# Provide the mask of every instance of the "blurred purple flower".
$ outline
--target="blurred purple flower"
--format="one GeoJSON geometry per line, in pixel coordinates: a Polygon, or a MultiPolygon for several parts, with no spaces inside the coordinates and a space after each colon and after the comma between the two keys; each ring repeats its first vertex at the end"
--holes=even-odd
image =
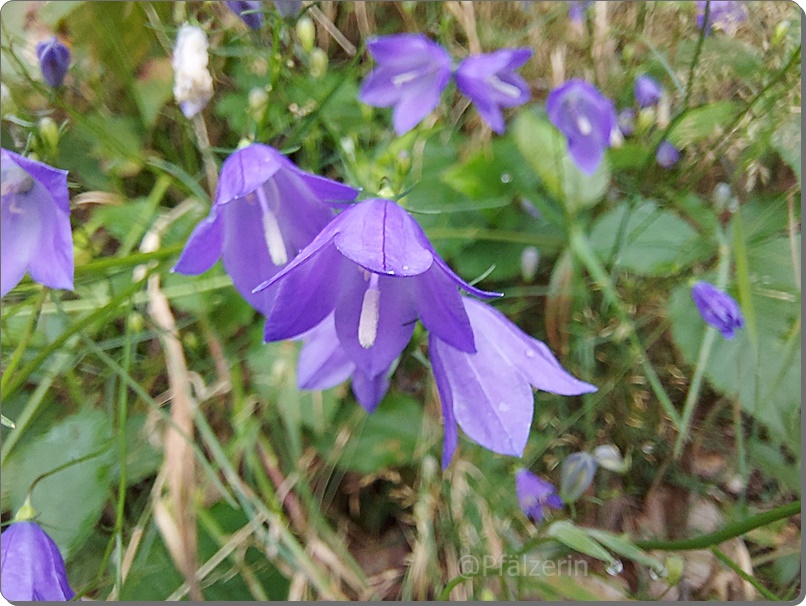
{"type": "Polygon", "coordinates": [[[700,314],[706,323],[716,328],[728,340],[733,338],[736,330],[740,329],[744,326],[742,313],[736,301],[729,295],[706,282],[700,280],[692,288],[691,294],[700,314]]]}
{"type": "Polygon", "coordinates": [[[279,13],[283,18],[294,17],[300,12],[302,5],[302,0],[274,0],[274,4],[279,13]]]}
{"type": "Polygon", "coordinates": [[[598,464],[595,458],[587,452],[577,452],[566,457],[562,464],[561,470],[560,493],[566,502],[574,502],[585,492],[592,483],[598,464]]]}
{"type": "Polygon", "coordinates": [[[635,112],[632,108],[625,108],[618,114],[617,121],[619,129],[624,136],[630,136],[633,134],[635,126],[635,119],[636,115],[635,112]]]}
{"type": "Polygon", "coordinates": [[[645,75],[641,75],[636,78],[634,84],[634,95],[637,103],[642,108],[657,104],[659,102],[663,92],[662,86],[652,77],[645,75]]]}
{"type": "Polygon", "coordinates": [[[237,14],[250,29],[257,30],[261,28],[263,24],[263,15],[259,12],[262,4],[259,0],[238,0],[236,1],[228,1],[224,3],[236,14],[237,14]]]}
{"type": "Polygon", "coordinates": [[[617,123],[615,111],[612,102],[601,94],[595,87],[580,79],[573,79],[551,91],[546,102],[546,109],[550,120],[567,138],[569,151],[577,166],[585,173],[589,175],[594,173],[602,159],[605,151],[610,144],[611,134],[617,123]]]}
{"type": "Polygon", "coordinates": [[[257,293],[270,286],[278,288],[275,303],[266,321],[265,338],[266,342],[293,338],[312,329],[333,312],[337,338],[348,358],[369,378],[374,379],[386,372],[410,340],[418,317],[429,331],[461,351],[475,352],[473,333],[458,288],[482,297],[497,296],[469,286],[455,274],[436,253],[419,225],[395,202],[382,199],[369,199],[350,207],[331,221],[299,255],[271,279],[256,288],[257,293]]]}
{"type": "Polygon", "coordinates": [[[541,522],[545,516],[544,508],[561,509],[564,504],[553,485],[525,469],[520,469],[516,472],[515,481],[517,498],[522,511],[535,522],[541,522]]]}
{"type": "Polygon", "coordinates": [[[595,387],[575,378],[563,369],[546,345],[524,333],[499,312],[490,306],[469,298],[463,298],[465,309],[474,333],[476,352],[462,351],[443,340],[439,334],[430,334],[429,349],[433,371],[440,396],[445,424],[445,437],[443,451],[443,468],[449,464],[457,443],[457,424],[478,444],[500,454],[522,456],[531,426],[534,407],[533,387],[559,395],[577,395],[596,391],[595,387]]]}
{"type": "Polygon", "coordinates": [[[47,84],[53,88],[57,88],[61,86],[69,68],[71,54],[68,48],[55,37],[53,37],[49,40],[40,42],[36,45],[36,51],[43,77],[47,84]]]}
{"type": "Polygon", "coordinates": [[[455,77],[458,90],[473,102],[483,120],[498,134],[503,134],[505,126],[501,108],[518,106],[528,101],[530,97],[530,89],[525,80],[515,71],[525,64],[532,55],[532,50],[528,48],[503,49],[487,54],[472,55],[463,60],[456,70],[455,77]]]}
{"type": "Polygon", "coordinates": [[[5,599],[11,602],[22,601],[69,601],[76,595],[71,588],[67,578],[64,561],[55,542],[33,521],[20,521],[10,524],[0,536],[0,591],[5,599]]]}
{"type": "Polygon", "coordinates": [[[393,107],[393,123],[396,133],[402,135],[414,127],[439,104],[439,99],[451,76],[451,58],[444,49],[421,34],[398,34],[371,39],[366,46],[378,65],[362,83],[358,99],[364,103],[378,107],[393,107]]]}
{"type": "Polygon", "coordinates": [[[668,141],[665,140],[660,143],[656,153],[656,159],[659,165],[668,169],[675,165],[680,160],[680,153],[674,145],[668,141]]]}
{"type": "Polygon", "coordinates": [[[72,290],[74,269],[73,246],[69,215],[70,211],[67,183],[67,172],[24,157],[2,148],[0,167],[2,174],[0,181],[2,193],[0,224],[2,235],[0,239],[0,296],[4,296],[20,282],[26,271],[30,271],[32,279],[48,287],[72,290]]]}
{"type": "MultiPolygon", "coordinates": [[[[742,2],[738,1],[712,0],[710,3],[710,10],[708,22],[706,26],[706,35],[709,34],[712,28],[720,29],[730,35],[734,34],[738,28],[740,23],[744,22],[747,18],[748,14],[746,8],[742,2]]],[[[705,21],[706,0],[697,0],[697,25],[698,29],[702,29],[705,21]]]]}
{"type": "Polygon", "coordinates": [[[568,17],[573,22],[580,25],[584,22],[585,14],[588,8],[593,4],[593,0],[574,0],[570,2],[570,6],[568,10],[568,17]]]}
{"type": "Polygon", "coordinates": [[[341,344],[337,335],[334,314],[330,314],[318,325],[297,338],[304,342],[299,358],[297,372],[298,388],[309,390],[323,390],[331,388],[352,377],[352,390],[359,404],[369,412],[373,412],[388,390],[389,385],[388,372],[383,372],[372,378],[356,367],[355,363],[351,361],[341,344]]]}
{"type": "Polygon", "coordinates": [[[227,158],[221,169],[216,200],[207,218],[200,222],[189,238],[174,271],[185,274],[198,274],[208,270],[223,256],[223,263],[236,288],[251,305],[266,316],[270,312],[273,304],[274,290],[254,294],[253,289],[267,278],[273,275],[302,249],[309,244],[334,216],[328,202],[352,201],[359,192],[351,187],[302,171],[276,150],[263,144],[252,144],[235,152],[227,158]]]}

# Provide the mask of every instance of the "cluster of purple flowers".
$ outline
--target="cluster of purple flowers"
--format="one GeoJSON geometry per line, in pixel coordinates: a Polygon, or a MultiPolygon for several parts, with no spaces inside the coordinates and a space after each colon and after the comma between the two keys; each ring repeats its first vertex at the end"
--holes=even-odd
{"type": "Polygon", "coordinates": [[[459,91],[473,102],[483,120],[499,135],[505,130],[502,108],[512,108],[527,102],[531,95],[526,82],[516,71],[530,59],[532,52],[529,48],[503,49],[490,53],[472,55],[466,58],[453,71],[451,57],[443,47],[421,34],[399,34],[371,39],[366,46],[378,65],[367,77],[360,88],[359,99],[366,104],[378,107],[393,107],[393,125],[398,136],[408,132],[436,108],[443,92],[453,75],[459,91]]]}

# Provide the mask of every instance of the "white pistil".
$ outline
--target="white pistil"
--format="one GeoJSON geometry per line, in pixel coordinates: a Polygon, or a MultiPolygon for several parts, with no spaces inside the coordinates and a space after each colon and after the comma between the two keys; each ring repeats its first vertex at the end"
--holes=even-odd
{"type": "MultiPolygon", "coordinates": [[[[259,186],[256,192],[261,210],[263,231],[268,252],[273,264],[277,266],[284,266],[288,261],[288,257],[285,244],[279,224],[275,215],[270,209],[264,186],[259,186]]],[[[269,180],[266,185],[273,181],[269,180]]]]}
{"type": "Polygon", "coordinates": [[[492,75],[486,79],[486,82],[493,88],[504,95],[513,99],[518,98],[521,94],[521,90],[517,87],[503,81],[496,75],[492,75]]]}
{"type": "Polygon", "coordinates": [[[372,274],[369,284],[363,298],[358,328],[358,339],[360,344],[363,348],[368,349],[372,347],[376,341],[379,318],[380,291],[378,285],[378,274],[372,274]]]}
{"type": "Polygon", "coordinates": [[[581,134],[585,136],[589,135],[592,131],[592,126],[589,120],[584,116],[577,116],[577,125],[579,130],[581,134]]]}
{"type": "Polygon", "coordinates": [[[396,88],[401,86],[415,79],[421,75],[421,70],[413,70],[415,71],[406,72],[392,77],[391,82],[396,88]]]}

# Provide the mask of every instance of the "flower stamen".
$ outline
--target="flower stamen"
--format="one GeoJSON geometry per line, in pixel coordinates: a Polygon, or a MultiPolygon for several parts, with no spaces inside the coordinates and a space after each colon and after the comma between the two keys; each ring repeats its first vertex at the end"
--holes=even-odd
{"type": "Polygon", "coordinates": [[[273,264],[277,266],[284,266],[288,261],[288,257],[285,244],[280,227],[275,214],[270,209],[266,193],[263,187],[259,187],[256,191],[262,213],[262,222],[265,240],[268,252],[273,264]]]}
{"type": "Polygon", "coordinates": [[[522,93],[518,87],[503,81],[496,75],[491,75],[485,80],[489,85],[497,91],[508,97],[515,99],[520,97],[522,93]]]}

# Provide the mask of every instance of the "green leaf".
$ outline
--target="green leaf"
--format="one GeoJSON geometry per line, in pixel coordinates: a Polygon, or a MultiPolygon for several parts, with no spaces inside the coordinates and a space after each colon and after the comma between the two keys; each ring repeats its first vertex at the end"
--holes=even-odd
{"type": "Polygon", "coordinates": [[[515,140],[522,155],[541,180],[546,189],[556,198],[564,202],[569,211],[574,212],[580,209],[595,206],[604,196],[610,181],[610,169],[607,158],[604,158],[593,175],[588,176],[578,168],[568,153],[565,137],[545,118],[529,111],[522,111],[513,123],[512,128],[515,140]]]}
{"type": "Polygon", "coordinates": [[[656,276],[673,275],[696,260],[706,258],[714,253],[714,243],[704,239],[687,223],[670,210],[660,210],[653,201],[642,201],[630,212],[628,204],[622,204],[601,216],[593,226],[590,238],[593,249],[604,262],[617,264],[621,268],[641,275],[656,276]],[[628,211],[629,217],[624,228],[622,226],[628,211]]]}
{"type": "Polygon", "coordinates": [[[721,101],[693,109],[687,112],[667,136],[668,140],[678,148],[682,148],[707,138],[718,137],[723,134],[723,130],[734,117],[740,104],[732,101],[721,101]]]}
{"type": "Polygon", "coordinates": [[[610,553],[599,543],[595,540],[584,530],[576,526],[570,521],[562,520],[552,523],[549,527],[547,531],[548,536],[558,541],[568,547],[576,551],[590,556],[606,562],[612,562],[614,559],[610,553]]]}
{"type": "Polygon", "coordinates": [[[612,551],[630,559],[640,564],[647,566],[656,571],[660,571],[664,569],[663,564],[656,558],[648,554],[643,550],[639,548],[624,535],[620,536],[609,532],[592,528],[584,528],[588,535],[612,551]]]}
{"type": "Polygon", "coordinates": [[[780,155],[783,160],[790,166],[797,177],[799,185],[801,181],[801,119],[800,115],[792,115],[777,128],[774,133],[772,139],[773,146],[780,155]]]}
{"type": "Polygon", "coordinates": [[[33,491],[32,504],[38,514],[36,520],[51,536],[63,552],[69,554],[75,551],[89,534],[100,516],[110,485],[112,457],[111,450],[103,451],[105,446],[111,449],[111,425],[106,415],[98,410],[88,408],[51,427],[45,434],[38,436],[25,436],[16,449],[12,451],[3,468],[2,497],[4,508],[18,509],[24,501],[31,485],[37,477],[66,463],[100,451],[100,455],[68,467],[40,481],[33,491]]]}

